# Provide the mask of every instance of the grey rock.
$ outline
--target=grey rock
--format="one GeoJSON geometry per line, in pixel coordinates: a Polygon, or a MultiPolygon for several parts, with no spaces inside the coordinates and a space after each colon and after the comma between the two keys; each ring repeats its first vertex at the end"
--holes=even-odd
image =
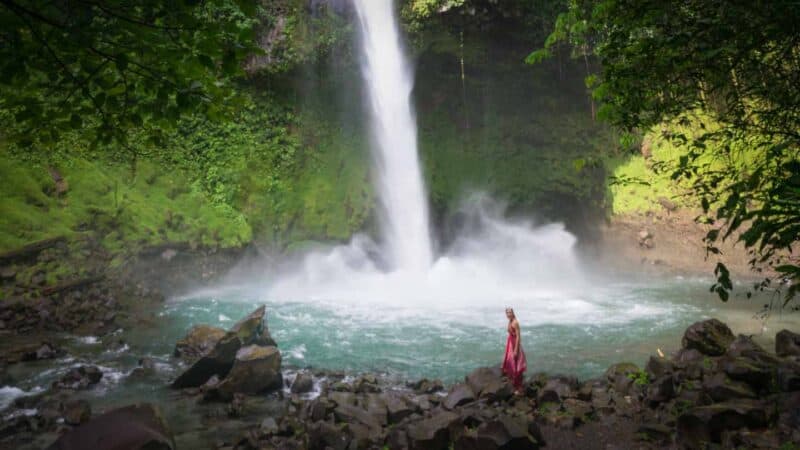
{"type": "Polygon", "coordinates": [[[729,327],[722,322],[716,319],[707,320],[695,323],[688,327],[684,334],[682,341],[683,348],[690,349],[694,349],[706,355],[713,356],[718,356],[723,355],[734,340],[734,336],[729,327]]]}
{"type": "Polygon", "coordinates": [[[791,356],[800,356],[800,334],[794,333],[785,329],[776,334],[775,343],[775,350],[777,355],[782,357],[791,356]]]}

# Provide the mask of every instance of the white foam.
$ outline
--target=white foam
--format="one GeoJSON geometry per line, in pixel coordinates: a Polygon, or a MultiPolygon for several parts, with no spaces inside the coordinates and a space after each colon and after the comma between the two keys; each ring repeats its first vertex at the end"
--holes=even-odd
{"type": "Polygon", "coordinates": [[[44,389],[38,386],[35,387],[29,391],[26,391],[17,387],[11,386],[0,387],[0,411],[7,409],[18,398],[37,394],[44,391],[44,389]]]}

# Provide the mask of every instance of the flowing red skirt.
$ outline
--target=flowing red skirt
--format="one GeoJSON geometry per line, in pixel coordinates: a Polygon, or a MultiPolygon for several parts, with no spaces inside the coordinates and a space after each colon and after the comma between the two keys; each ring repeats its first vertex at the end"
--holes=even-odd
{"type": "Polygon", "coordinates": [[[519,352],[515,358],[513,352],[514,342],[516,337],[509,333],[502,368],[503,373],[510,379],[515,389],[522,389],[523,375],[527,367],[526,357],[521,345],[520,343],[519,352]]]}

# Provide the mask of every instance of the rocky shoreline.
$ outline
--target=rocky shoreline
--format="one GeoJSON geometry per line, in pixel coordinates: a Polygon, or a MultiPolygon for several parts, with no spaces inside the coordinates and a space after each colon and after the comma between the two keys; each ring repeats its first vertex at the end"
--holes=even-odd
{"type": "MultiPolygon", "coordinates": [[[[570,376],[535,373],[527,377],[524,395],[516,395],[497,367],[476,368],[460,382],[447,387],[434,379],[400,383],[377,374],[353,376],[327,371],[298,371],[290,375],[281,365],[280,352],[265,323],[266,310],[262,306],[227,330],[198,324],[175,346],[175,357],[185,361],[185,370],[172,381],[175,402],[205,407],[203,421],[216,430],[215,438],[174,436],[168,421],[155,404],[137,403],[93,416],[90,404],[69,394],[96,385],[104,374],[90,366],[75,368],[53,385],[53,392],[19,399],[15,403],[36,413],[7,418],[0,429],[0,448],[16,448],[38,433],[53,435],[49,449],[86,449],[89,442],[106,442],[109,446],[94,448],[340,449],[405,448],[420,449],[653,448],[787,448],[800,442],[800,336],[785,329],[777,335],[775,353],[769,352],[744,335],[735,336],[723,322],[713,319],[695,323],[684,332],[681,349],[669,357],[653,355],[643,369],[625,361],[609,367],[602,378],[583,380],[570,376]]],[[[153,362],[142,361],[129,377],[147,377],[153,362]]],[[[48,346],[42,353],[59,351],[48,346]]]]}

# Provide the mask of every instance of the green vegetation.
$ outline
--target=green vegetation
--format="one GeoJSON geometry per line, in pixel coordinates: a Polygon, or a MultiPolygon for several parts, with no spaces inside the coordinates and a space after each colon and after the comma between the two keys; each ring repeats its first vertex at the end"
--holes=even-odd
{"type": "MultiPolygon", "coordinates": [[[[709,252],[717,253],[716,241],[734,237],[753,253],[751,265],[769,264],[787,283],[784,305],[792,300],[800,287],[800,267],[787,257],[800,234],[800,140],[800,86],[797,82],[800,60],[796,39],[800,7],[789,1],[720,4],[712,1],[675,2],[646,2],[623,0],[569,1],[567,11],[561,14],[543,48],[529,55],[528,62],[539,62],[565,45],[586,57],[588,51],[599,61],[598,70],[585,79],[600,107],[599,115],[616,126],[634,133],[661,128],[661,134],[686,152],[673,164],[664,164],[660,170],[669,171],[671,178],[690,184],[707,216],[699,219],[707,223],[720,223],[706,237],[709,252]],[[691,127],[692,134],[675,129],[675,125],[691,127]]],[[[725,301],[732,286],[727,268],[720,264],[715,271],[719,281],[712,288],[725,301]]]]}

